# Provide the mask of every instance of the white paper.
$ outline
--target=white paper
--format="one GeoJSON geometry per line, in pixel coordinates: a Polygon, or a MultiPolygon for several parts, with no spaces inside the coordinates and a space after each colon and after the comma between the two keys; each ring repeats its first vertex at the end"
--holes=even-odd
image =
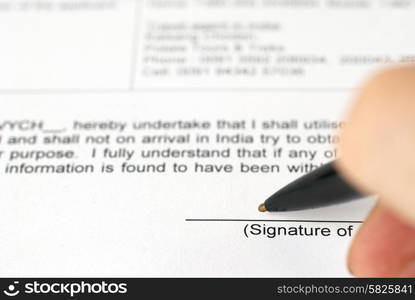
{"type": "Polygon", "coordinates": [[[189,0],[107,1],[96,0],[62,1],[0,1],[0,167],[1,189],[0,214],[0,268],[2,276],[139,276],[213,276],[260,277],[349,276],[346,266],[348,243],[373,204],[373,198],[325,208],[287,213],[259,213],[256,207],[279,188],[306,172],[291,172],[287,169],[321,164],[335,158],[333,140],[338,139],[336,130],[360,81],[373,71],[391,63],[406,63],[414,60],[415,43],[410,37],[410,30],[414,25],[414,4],[410,1],[193,1],[189,0]],[[329,236],[272,235],[274,227],[292,232],[300,227],[319,232],[330,232],[329,236]],[[219,151],[220,158],[193,157],[213,150],[219,151]],[[285,122],[289,129],[270,129],[285,122]],[[147,158],[147,154],[176,157],[147,158]],[[265,228],[268,234],[254,234],[265,228]],[[146,172],[136,172],[143,164],[146,172]],[[306,130],[304,124],[315,127],[306,130]]]}

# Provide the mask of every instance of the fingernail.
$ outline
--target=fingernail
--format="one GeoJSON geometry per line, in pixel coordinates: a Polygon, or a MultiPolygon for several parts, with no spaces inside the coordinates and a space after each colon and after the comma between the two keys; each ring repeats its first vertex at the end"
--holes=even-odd
{"type": "Polygon", "coordinates": [[[400,277],[411,277],[411,278],[415,277],[415,261],[412,261],[405,265],[405,266],[402,270],[400,274],[400,277]]]}

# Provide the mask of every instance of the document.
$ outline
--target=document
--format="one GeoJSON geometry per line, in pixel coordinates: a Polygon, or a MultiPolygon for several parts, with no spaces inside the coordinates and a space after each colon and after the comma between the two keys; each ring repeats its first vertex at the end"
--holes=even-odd
{"type": "Polygon", "coordinates": [[[379,0],[219,0],[0,0],[0,276],[7,277],[291,277],[351,276],[345,264],[349,243],[376,200],[369,198],[329,207],[295,212],[260,213],[257,206],[284,185],[340,155],[336,149],[346,112],[362,81],[373,72],[390,65],[412,63],[415,59],[415,42],[410,31],[415,25],[415,5],[413,1],[379,0]]]}

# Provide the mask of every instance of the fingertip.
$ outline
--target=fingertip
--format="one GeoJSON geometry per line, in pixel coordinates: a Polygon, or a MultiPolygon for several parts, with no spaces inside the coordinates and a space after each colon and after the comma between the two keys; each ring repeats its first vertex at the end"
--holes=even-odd
{"type": "Polygon", "coordinates": [[[373,75],[360,90],[345,120],[345,125],[342,130],[338,148],[339,152],[338,169],[349,182],[362,192],[368,194],[375,194],[381,197],[388,206],[415,225],[415,187],[413,180],[415,173],[415,162],[413,154],[415,147],[415,124],[414,120],[415,110],[415,67],[407,67],[391,68],[373,75]]]}

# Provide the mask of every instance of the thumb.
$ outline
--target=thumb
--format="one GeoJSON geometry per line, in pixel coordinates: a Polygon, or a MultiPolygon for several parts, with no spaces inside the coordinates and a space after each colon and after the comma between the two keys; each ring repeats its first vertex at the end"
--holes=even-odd
{"type": "Polygon", "coordinates": [[[392,213],[381,205],[377,205],[373,210],[356,235],[353,241],[349,252],[348,261],[349,268],[352,273],[357,276],[368,277],[415,277],[415,227],[411,226],[403,222],[392,213]]]}
{"type": "Polygon", "coordinates": [[[363,191],[378,195],[382,206],[394,212],[399,217],[414,225],[415,225],[415,67],[404,67],[385,71],[373,77],[360,91],[355,104],[349,113],[339,146],[341,157],[338,162],[338,168],[350,181],[363,191]]]}

